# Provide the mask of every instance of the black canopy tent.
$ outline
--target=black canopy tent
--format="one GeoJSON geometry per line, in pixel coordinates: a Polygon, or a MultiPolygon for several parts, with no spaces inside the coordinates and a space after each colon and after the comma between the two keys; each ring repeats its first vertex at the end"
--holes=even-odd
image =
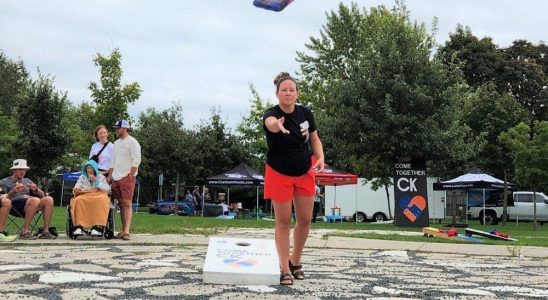
{"type": "MultiPolygon", "coordinates": [[[[504,189],[505,185],[504,181],[482,172],[479,168],[473,167],[466,173],[453,179],[436,183],[434,183],[433,188],[435,190],[466,190],[476,188],[483,190],[483,208],[485,211],[485,189],[492,189],[499,190],[504,189]]],[[[515,189],[515,185],[508,182],[506,182],[507,189],[515,189]]],[[[466,200],[466,213],[468,210],[468,200],[466,200]]],[[[485,214],[483,214],[483,222],[485,225],[485,214]]]]}
{"type": "MultiPolygon", "coordinates": [[[[205,179],[205,185],[216,186],[228,186],[227,202],[231,201],[230,200],[230,186],[256,186],[257,192],[256,204],[257,216],[258,220],[259,194],[259,186],[264,184],[264,176],[244,163],[242,163],[234,168],[217,175],[209,177],[205,179]]],[[[204,207],[204,197],[202,197],[202,207],[204,207]]],[[[202,210],[202,217],[203,215],[203,208],[202,210]]]]}

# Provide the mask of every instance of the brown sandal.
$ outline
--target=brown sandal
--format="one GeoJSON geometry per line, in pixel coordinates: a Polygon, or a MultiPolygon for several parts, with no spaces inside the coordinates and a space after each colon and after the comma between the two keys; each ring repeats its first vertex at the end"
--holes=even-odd
{"type": "Polygon", "coordinates": [[[287,273],[283,274],[283,272],[280,276],[280,285],[286,286],[291,285],[293,285],[293,280],[290,273],[287,273]]]}
{"type": "Polygon", "coordinates": [[[293,265],[291,261],[289,259],[289,266],[292,276],[297,280],[304,280],[305,278],[304,273],[302,270],[302,265],[293,265]]]}

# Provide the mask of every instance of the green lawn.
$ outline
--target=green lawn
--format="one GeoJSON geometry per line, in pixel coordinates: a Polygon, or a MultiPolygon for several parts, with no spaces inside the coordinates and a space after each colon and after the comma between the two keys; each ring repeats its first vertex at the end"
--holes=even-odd
{"type": "MultiPolygon", "coordinates": [[[[150,214],[144,210],[133,215],[132,232],[137,233],[151,233],[156,234],[167,233],[198,234],[209,235],[224,231],[229,228],[274,228],[274,221],[253,220],[220,220],[213,218],[206,218],[187,216],[170,216],[150,214]]],[[[400,228],[391,224],[375,225],[368,223],[357,223],[352,222],[336,223],[328,223],[319,222],[311,224],[313,229],[319,229],[323,228],[341,230],[331,235],[365,238],[410,241],[453,242],[438,238],[425,238],[421,236],[405,236],[394,234],[356,233],[351,230],[378,230],[411,231],[421,232],[421,228],[400,228]]],[[[519,223],[511,222],[503,226],[499,224],[495,226],[481,226],[478,221],[470,221],[469,226],[475,229],[486,231],[496,229],[501,232],[509,233],[511,237],[518,239],[518,242],[510,242],[485,239],[485,244],[496,244],[514,246],[537,246],[548,247],[548,224],[543,225],[534,230],[532,223],[519,223]]],[[[55,207],[52,225],[57,227],[61,232],[65,232],[66,216],[66,208],[55,207]]],[[[450,223],[449,219],[441,224],[430,224],[434,227],[442,228],[444,224],[450,223]]],[[[120,216],[116,214],[116,228],[120,228],[120,216]]],[[[460,233],[464,233],[464,228],[456,228],[460,233]]]]}

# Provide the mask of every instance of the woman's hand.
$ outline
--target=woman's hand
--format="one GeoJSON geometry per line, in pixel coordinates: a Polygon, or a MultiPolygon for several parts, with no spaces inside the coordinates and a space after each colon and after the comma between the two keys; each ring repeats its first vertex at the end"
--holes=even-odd
{"type": "Polygon", "coordinates": [[[312,167],[315,172],[319,172],[323,171],[325,167],[324,159],[323,157],[321,158],[316,160],[316,161],[312,167]]]}
{"type": "Polygon", "coordinates": [[[288,134],[291,132],[285,128],[283,124],[284,124],[285,120],[285,117],[282,116],[281,118],[277,119],[277,123],[276,124],[280,132],[285,133],[283,134],[288,134]]]}

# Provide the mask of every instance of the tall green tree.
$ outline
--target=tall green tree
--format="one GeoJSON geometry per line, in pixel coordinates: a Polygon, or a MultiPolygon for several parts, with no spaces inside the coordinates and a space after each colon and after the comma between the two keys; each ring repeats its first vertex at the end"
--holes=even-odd
{"type": "Polygon", "coordinates": [[[306,46],[310,51],[298,53],[304,85],[302,96],[305,102],[311,102],[321,118],[318,122],[325,124],[322,128],[327,140],[331,140],[333,149],[328,155],[335,155],[338,161],[367,179],[380,178],[379,183],[388,184],[392,173],[393,163],[398,160],[421,158],[430,161],[443,160],[446,165],[460,166],[472,156],[480,141],[468,138],[472,131],[463,124],[460,107],[469,95],[461,73],[458,69],[448,67],[433,57],[434,40],[426,31],[425,26],[412,22],[405,7],[399,4],[391,10],[381,6],[372,8],[368,11],[353,4],[349,7],[340,3],[338,11],[329,13],[319,38],[313,37],[306,46]]]}
{"type": "Polygon", "coordinates": [[[243,117],[242,122],[238,125],[237,130],[241,142],[246,151],[249,155],[249,165],[256,170],[263,170],[266,160],[267,145],[263,127],[263,123],[262,118],[265,111],[273,105],[268,99],[263,99],[258,93],[254,86],[250,84],[250,90],[253,98],[250,101],[250,107],[248,115],[243,117]]]}
{"type": "Polygon", "coordinates": [[[121,80],[123,72],[121,65],[121,52],[116,48],[109,56],[104,56],[98,53],[94,60],[95,65],[99,67],[100,75],[100,83],[91,82],[89,87],[93,101],[96,106],[96,123],[110,126],[114,124],[117,120],[129,118],[128,111],[128,105],[133,103],[140,97],[141,89],[138,83],[134,82],[122,86],[121,80]]]}
{"type": "Polygon", "coordinates": [[[487,83],[496,81],[498,77],[504,61],[504,55],[493,42],[490,37],[485,37],[480,39],[474,35],[469,27],[465,27],[458,25],[454,33],[450,34],[448,39],[443,46],[439,48],[437,55],[445,65],[458,64],[467,82],[470,86],[477,87],[487,83]]]}
{"type": "Polygon", "coordinates": [[[466,124],[472,129],[474,134],[485,139],[485,143],[478,154],[472,159],[472,163],[488,173],[493,174],[498,178],[503,178],[507,175],[507,171],[511,171],[512,159],[509,149],[498,140],[500,134],[515,126],[521,122],[526,122],[528,114],[526,110],[508,94],[500,94],[493,83],[480,86],[476,92],[464,108],[466,124]]]}
{"type": "Polygon", "coordinates": [[[153,186],[158,185],[157,179],[160,174],[164,174],[164,185],[168,186],[176,181],[177,177],[182,182],[189,182],[194,179],[190,161],[195,149],[190,147],[188,141],[188,135],[183,125],[182,107],[177,104],[163,111],[158,111],[154,108],[149,108],[140,114],[138,125],[135,135],[142,147],[143,159],[140,169],[141,178],[148,178],[148,181],[154,182],[153,186]]]}
{"type": "Polygon", "coordinates": [[[222,118],[220,108],[213,108],[209,120],[204,120],[195,128],[194,140],[193,144],[197,145],[198,152],[194,154],[194,163],[197,167],[196,179],[203,179],[209,176],[217,174],[228,169],[236,166],[242,162],[249,162],[249,154],[244,152],[245,151],[241,144],[240,139],[226,126],[226,122],[222,118]]]}
{"type": "MultiPolygon", "coordinates": [[[[534,192],[548,189],[548,121],[534,122],[535,128],[531,128],[525,123],[521,123],[505,132],[500,134],[500,141],[508,146],[511,150],[515,172],[515,180],[523,187],[532,188],[534,192]],[[531,132],[534,133],[531,138],[531,132]]],[[[534,211],[535,229],[537,225],[536,216],[536,200],[534,203],[534,211]]]]}
{"type": "Polygon", "coordinates": [[[25,91],[30,81],[29,75],[22,61],[14,61],[10,59],[0,50],[0,114],[6,116],[10,116],[18,103],[21,101],[24,96],[25,91]]]}
{"type": "Polygon", "coordinates": [[[18,157],[27,159],[32,167],[30,172],[33,176],[37,177],[47,192],[50,177],[54,176],[54,172],[59,165],[59,161],[65,152],[68,146],[71,142],[71,137],[68,132],[63,121],[65,113],[65,108],[68,104],[66,94],[55,90],[52,79],[39,74],[39,78],[30,84],[25,97],[19,104],[17,110],[18,113],[17,120],[21,133],[17,141],[18,157]]]}
{"type": "Polygon", "coordinates": [[[509,47],[502,49],[506,59],[497,81],[500,91],[510,93],[523,107],[529,111],[530,127],[533,128],[534,121],[544,121],[548,120],[548,81],[548,77],[546,71],[548,68],[546,46],[543,44],[535,45],[525,40],[517,40],[509,47]]]}

